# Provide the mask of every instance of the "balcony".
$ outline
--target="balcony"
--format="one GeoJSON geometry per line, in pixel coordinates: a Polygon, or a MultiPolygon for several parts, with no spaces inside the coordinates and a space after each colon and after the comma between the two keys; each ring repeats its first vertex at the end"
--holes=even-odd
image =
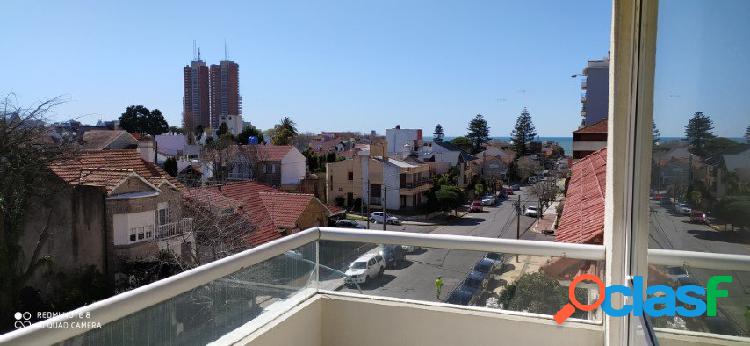
{"type": "Polygon", "coordinates": [[[177,221],[157,226],[156,239],[163,239],[192,232],[193,218],[183,218],[177,221]]]}
{"type": "MultiPolygon", "coordinates": [[[[354,345],[411,344],[454,345],[458,344],[599,345],[603,342],[606,327],[599,312],[575,315],[562,325],[557,325],[549,314],[511,311],[514,304],[474,306],[451,304],[439,300],[404,298],[397,292],[378,292],[370,286],[357,286],[349,293],[342,289],[344,274],[337,268],[364,253],[371,252],[376,244],[399,244],[419,247],[425,251],[447,251],[464,255],[490,253],[503,254],[492,267],[517,268],[530,266],[534,263],[576,263],[576,269],[585,262],[595,275],[602,275],[605,246],[461,236],[344,229],[322,227],[309,229],[124,293],[0,336],[0,343],[21,344],[186,344],[323,345],[354,345]]],[[[683,265],[706,269],[743,270],[750,268],[750,256],[722,255],[669,250],[648,250],[649,263],[660,265],[683,265]]],[[[750,338],[656,328],[655,334],[662,345],[713,345],[750,342],[750,338]]],[[[414,272],[413,287],[404,287],[404,295],[420,285],[431,285],[432,274],[414,272]]],[[[579,299],[595,300],[599,294],[596,289],[586,288],[579,299]]],[[[466,284],[446,281],[446,286],[466,284]]],[[[392,276],[378,280],[396,280],[392,276]]],[[[550,312],[560,307],[549,306],[550,312]]],[[[476,295],[470,302],[478,302],[476,295]]]]}
{"type": "Polygon", "coordinates": [[[400,188],[403,189],[412,189],[432,183],[432,179],[424,179],[413,182],[404,182],[400,184],[400,188]]]}

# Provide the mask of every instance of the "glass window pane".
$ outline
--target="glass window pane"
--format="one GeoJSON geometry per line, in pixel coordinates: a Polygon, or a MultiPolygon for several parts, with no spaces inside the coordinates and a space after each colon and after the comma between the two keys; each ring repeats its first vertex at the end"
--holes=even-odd
{"type": "MultiPolygon", "coordinates": [[[[750,41],[747,34],[750,30],[750,2],[735,0],[718,1],[696,0],[661,0],[659,4],[654,90],[653,127],[649,229],[649,247],[726,254],[750,255],[750,108],[750,100],[747,96],[750,85],[750,41]]],[[[678,318],[654,318],[654,326],[733,335],[750,335],[747,306],[750,302],[749,278],[746,272],[705,270],[700,268],[670,267],[649,265],[649,281],[653,284],[664,284],[674,287],[690,284],[705,286],[710,278],[717,275],[731,275],[735,282],[726,286],[729,297],[718,300],[719,312],[716,317],[678,318]]]]}

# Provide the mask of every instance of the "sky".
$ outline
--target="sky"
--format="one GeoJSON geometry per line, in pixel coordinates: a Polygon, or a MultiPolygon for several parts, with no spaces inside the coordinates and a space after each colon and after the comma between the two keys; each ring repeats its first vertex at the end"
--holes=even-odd
{"type": "MultiPolygon", "coordinates": [[[[580,123],[580,80],[570,76],[580,73],[588,60],[606,57],[609,47],[611,4],[607,1],[315,1],[239,1],[235,2],[143,1],[111,2],[79,1],[0,1],[4,24],[0,40],[2,75],[0,95],[14,93],[19,104],[28,104],[59,95],[69,100],[49,117],[55,122],[75,118],[85,123],[115,119],[132,103],[160,109],[171,126],[181,123],[184,66],[192,60],[192,42],[196,39],[203,59],[210,65],[223,59],[226,39],[229,59],[240,64],[240,93],[243,99],[243,119],[261,128],[270,128],[284,116],[292,117],[302,132],[337,131],[383,131],[398,124],[406,128],[421,128],[429,135],[439,122],[449,136],[464,135],[470,118],[481,112],[488,120],[491,136],[508,136],[522,107],[528,107],[540,136],[570,136],[580,123]]],[[[685,74],[673,65],[666,77],[657,73],[656,92],[673,103],[655,101],[655,112],[687,118],[697,108],[716,113],[727,111],[697,103],[675,107],[671,94],[679,94],[682,101],[707,91],[703,88],[690,88],[689,83],[671,83],[673,74],[685,74]]],[[[682,135],[682,126],[672,119],[661,121],[657,118],[663,136],[682,135]]],[[[717,124],[717,132],[736,132],[735,124],[726,128],[717,124]]],[[[746,46],[734,57],[748,62],[746,46]]],[[[747,88],[747,78],[734,80],[734,86],[747,88]]],[[[716,83],[715,76],[705,76],[707,82],[716,83]]],[[[693,30],[712,30],[706,24],[693,30]]],[[[683,23],[673,23],[677,32],[683,23]]],[[[695,60],[684,66],[695,68],[695,60]]],[[[682,45],[692,41],[682,37],[682,45]]]]}

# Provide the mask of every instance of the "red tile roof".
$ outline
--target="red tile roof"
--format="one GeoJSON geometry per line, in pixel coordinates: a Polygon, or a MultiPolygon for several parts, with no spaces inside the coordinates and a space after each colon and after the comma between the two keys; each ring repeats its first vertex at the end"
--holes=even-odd
{"type": "Polygon", "coordinates": [[[133,171],[156,187],[167,181],[179,189],[183,186],[174,178],[170,176],[156,164],[144,161],[136,149],[121,149],[119,150],[108,150],[86,151],[82,152],[74,158],[56,162],[48,166],[52,172],[66,182],[73,185],[80,184],[86,184],[87,179],[93,186],[104,186],[113,182],[107,180],[116,180],[121,178],[122,174],[115,172],[120,171],[133,171]],[[96,172],[94,176],[83,179],[81,178],[96,172]]]}
{"type": "Polygon", "coordinates": [[[281,161],[293,147],[291,146],[264,145],[263,145],[248,145],[248,147],[254,147],[258,157],[263,161],[281,161]]]}
{"type": "Polygon", "coordinates": [[[607,149],[603,148],[574,163],[571,168],[572,174],[569,182],[563,211],[556,235],[556,241],[563,242],[597,244],[602,244],[604,224],[604,203],[605,193],[607,149]]]}
{"type": "Polygon", "coordinates": [[[576,133],[608,133],[608,123],[607,118],[605,118],[595,123],[577,130],[573,132],[576,133]]]}
{"type": "MultiPolygon", "coordinates": [[[[210,188],[212,190],[218,192],[225,197],[238,202],[242,206],[238,208],[247,216],[256,229],[247,236],[247,242],[253,247],[282,237],[289,233],[282,231],[291,231],[298,227],[297,222],[310,204],[318,202],[313,195],[309,194],[290,193],[282,192],[269,186],[250,181],[225,184],[219,187],[210,188]]],[[[202,188],[191,189],[190,194],[195,195],[201,193],[202,188]]]]}

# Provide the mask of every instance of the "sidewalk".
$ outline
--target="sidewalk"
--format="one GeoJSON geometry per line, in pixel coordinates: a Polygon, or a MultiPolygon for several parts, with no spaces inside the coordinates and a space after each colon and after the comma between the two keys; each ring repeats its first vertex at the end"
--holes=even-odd
{"type": "Polygon", "coordinates": [[[538,219],[531,227],[531,231],[538,233],[553,234],[555,230],[554,228],[557,217],[557,207],[559,203],[556,201],[551,203],[549,207],[543,212],[542,217],[538,219]]]}

